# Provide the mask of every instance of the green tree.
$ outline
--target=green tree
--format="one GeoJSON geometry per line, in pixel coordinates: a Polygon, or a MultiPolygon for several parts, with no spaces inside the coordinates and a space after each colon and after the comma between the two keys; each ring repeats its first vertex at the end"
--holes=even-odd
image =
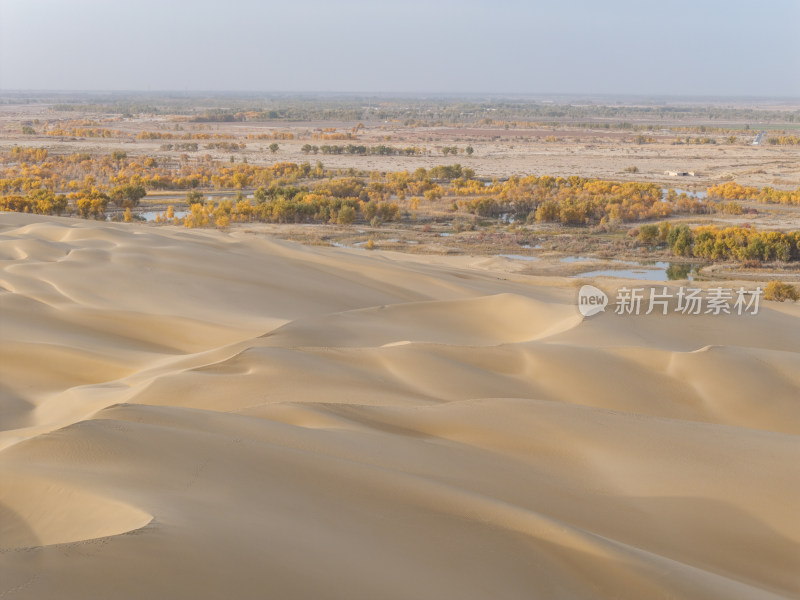
{"type": "Polygon", "coordinates": [[[658,225],[652,224],[647,224],[639,227],[638,240],[642,245],[649,246],[653,245],[659,237],[659,229],[658,225]]]}
{"type": "Polygon", "coordinates": [[[355,208],[348,205],[344,205],[339,211],[337,217],[337,224],[351,224],[355,221],[356,213],[355,208]]]}
{"type": "Polygon", "coordinates": [[[186,193],[186,201],[189,206],[196,204],[203,204],[203,193],[197,190],[193,190],[186,193]]]}
{"type": "Polygon", "coordinates": [[[687,225],[681,224],[672,228],[667,236],[667,240],[671,250],[675,255],[684,256],[689,256],[692,254],[694,238],[690,229],[687,225]]]}
{"type": "Polygon", "coordinates": [[[123,185],[113,188],[109,195],[114,204],[121,208],[132,208],[138,206],[141,199],[145,197],[147,193],[144,187],[140,185],[123,185]]]}
{"type": "Polygon", "coordinates": [[[254,198],[258,204],[264,203],[266,201],[268,194],[267,189],[263,186],[259,186],[254,192],[254,198]]]}
{"type": "Polygon", "coordinates": [[[667,242],[668,236],[671,229],[671,225],[668,221],[664,221],[659,224],[659,242],[667,242]]]}

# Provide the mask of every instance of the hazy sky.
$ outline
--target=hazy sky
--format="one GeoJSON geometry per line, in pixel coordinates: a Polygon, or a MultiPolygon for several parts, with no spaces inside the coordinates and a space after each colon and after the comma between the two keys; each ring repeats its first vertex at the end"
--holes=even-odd
{"type": "Polygon", "coordinates": [[[523,93],[775,96],[800,96],[800,0],[402,0],[181,1],[173,0],[0,0],[0,89],[123,90],[199,90],[494,93],[523,93]]]}

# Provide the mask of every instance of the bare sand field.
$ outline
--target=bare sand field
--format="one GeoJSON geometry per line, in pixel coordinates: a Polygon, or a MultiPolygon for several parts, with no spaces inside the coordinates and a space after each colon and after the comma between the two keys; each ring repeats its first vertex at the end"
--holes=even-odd
{"type": "MultiPolygon", "coordinates": [[[[673,598],[733,600],[798,598],[800,589],[800,304],[764,302],[757,315],[579,315],[576,304],[578,281],[560,277],[533,277],[496,268],[500,258],[431,256],[308,246],[254,235],[2,213],[0,219],[0,598],[46,598],[517,599],[673,598]]],[[[623,281],[597,282],[609,293],[623,281]]]]}

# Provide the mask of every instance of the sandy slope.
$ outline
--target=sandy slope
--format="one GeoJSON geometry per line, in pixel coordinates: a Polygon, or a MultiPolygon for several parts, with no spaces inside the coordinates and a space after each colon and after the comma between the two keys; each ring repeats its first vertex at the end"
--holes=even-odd
{"type": "Polygon", "coordinates": [[[4,214],[0,216],[1,383],[0,418],[0,598],[365,598],[396,599],[575,598],[788,598],[800,596],[800,306],[769,305],[751,317],[621,317],[606,313],[583,321],[575,309],[575,281],[531,278],[470,267],[463,258],[408,259],[396,254],[306,247],[237,235],[4,214]]]}

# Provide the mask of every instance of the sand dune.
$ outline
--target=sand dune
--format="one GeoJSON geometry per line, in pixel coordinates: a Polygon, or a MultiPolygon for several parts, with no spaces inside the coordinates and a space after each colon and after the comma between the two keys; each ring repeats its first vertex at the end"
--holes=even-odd
{"type": "Polygon", "coordinates": [[[800,305],[766,303],[757,316],[622,316],[607,313],[585,320],[576,312],[576,281],[498,273],[463,257],[429,257],[302,246],[239,234],[99,223],[0,213],[0,483],[0,597],[7,598],[508,598],[797,598],[800,589],[800,305]]]}

